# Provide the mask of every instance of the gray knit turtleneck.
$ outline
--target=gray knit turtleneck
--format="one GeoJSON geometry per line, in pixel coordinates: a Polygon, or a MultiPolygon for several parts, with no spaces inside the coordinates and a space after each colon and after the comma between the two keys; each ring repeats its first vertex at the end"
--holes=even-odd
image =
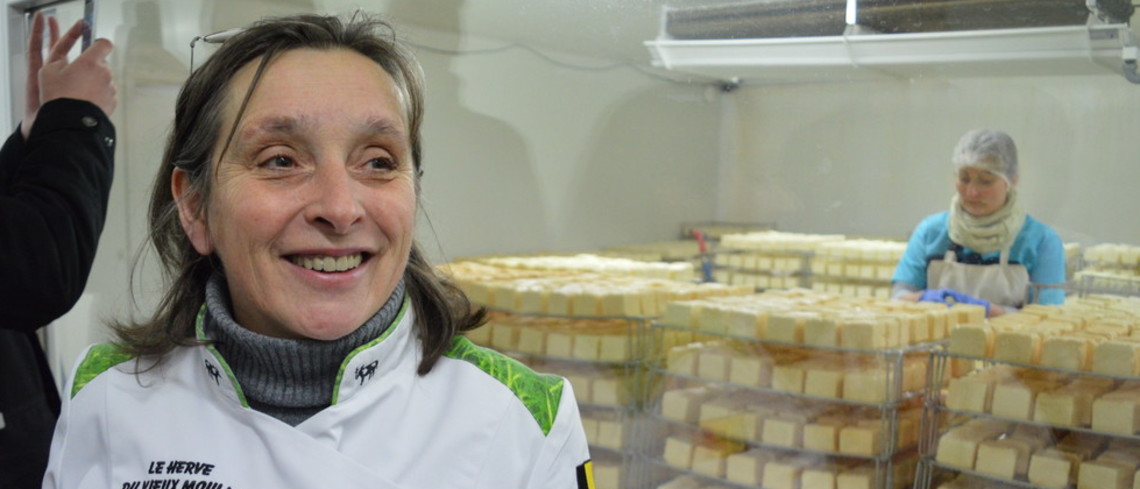
{"type": "Polygon", "coordinates": [[[289,424],[295,426],[330,405],[338,371],[348,353],[381,335],[393,321],[401,307],[405,290],[403,280],[399,282],[392,295],[376,314],[355,331],[340,339],[331,341],[283,339],[271,337],[252,332],[241,326],[233,318],[227,284],[221,274],[215,274],[208,282],[206,290],[206,314],[203,326],[207,338],[211,339],[231,369],[251,407],[289,424]]]}

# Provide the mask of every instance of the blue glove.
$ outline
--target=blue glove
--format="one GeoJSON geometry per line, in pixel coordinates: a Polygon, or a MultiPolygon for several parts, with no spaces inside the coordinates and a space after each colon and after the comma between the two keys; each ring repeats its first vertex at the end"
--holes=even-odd
{"type": "Polygon", "coordinates": [[[946,303],[947,292],[954,292],[950,289],[925,289],[922,293],[918,301],[929,302],[933,302],[946,303]]]}
{"type": "Polygon", "coordinates": [[[924,301],[945,303],[952,306],[948,299],[953,301],[953,303],[961,303],[979,305],[984,307],[988,317],[991,303],[983,299],[976,298],[967,294],[951,289],[929,289],[924,291],[919,300],[924,301]]]}

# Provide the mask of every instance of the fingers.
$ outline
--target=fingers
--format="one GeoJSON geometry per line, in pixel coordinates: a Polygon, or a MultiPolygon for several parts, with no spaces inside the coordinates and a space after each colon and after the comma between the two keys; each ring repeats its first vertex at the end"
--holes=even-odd
{"type": "Polygon", "coordinates": [[[40,12],[36,12],[32,21],[32,29],[28,45],[29,72],[35,73],[42,65],[43,61],[42,56],[44,26],[43,17],[40,12]]]}
{"type": "Polygon", "coordinates": [[[108,40],[104,38],[101,38],[94,41],[89,48],[82,53],[76,61],[83,60],[90,60],[94,62],[101,62],[107,58],[113,48],[113,44],[108,40]]]}
{"type": "Polygon", "coordinates": [[[49,46],[54,46],[58,41],[60,36],[58,20],[53,16],[48,18],[49,33],[50,37],[49,38],[50,42],[49,46]]]}
{"type": "Polygon", "coordinates": [[[73,24],[64,35],[64,36],[52,45],[48,60],[49,63],[61,60],[65,61],[68,53],[82,34],[82,19],[73,24]]]}

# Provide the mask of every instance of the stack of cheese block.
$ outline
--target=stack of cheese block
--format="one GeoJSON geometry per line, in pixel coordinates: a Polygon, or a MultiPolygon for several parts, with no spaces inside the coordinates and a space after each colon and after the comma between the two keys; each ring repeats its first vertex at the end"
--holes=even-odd
{"type": "Polygon", "coordinates": [[[596,362],[627,362],[635,359],[638,354],[634,342],[635,338],[643,332],[639,328],[639,323],[617,319],[578,319],[559,317],[524,316],[496,312],[489,314],[486,325],[465,334],[473,342],[505,352],[515,352],[548,357],[596,362]]]}
{"type": "Polygon", "coordinates": [[[919,390],[925,386],[927,366],[925,355],[919,354],[904,357],[901,372],[893,372],[894,366],[885,364],[882,358],[874,355],[838,353],[766,346],[729,345],[719,342],[699,342],[671,348],[667,353],[666,371],[682,377],[717,383],[728,383],[748,389],[790,393],[810,398],[841,399],[856,403],[881,404],[899,397],[892,393],[890,382],[900,376],[903,393],[919,390]]]}
{"type": "MultiPolygon", "coordinates": [[[[884,462],[917,444],[922,410],[914,403],[897,403],[905,393],[925,388],[928,354],[912,345],[940,339],[958,322],[979,321],[985,314],[981,307],[842,297],[800,288],[742,296],[719,297],[670,303],[657,329],[665,339],[664,366],[666,385],[661,398],[661,416],[672,430],[665,440],[662,456],[664,464],[711,478],[765,488],[834,487],[857,488],[884,487],[888,472],[898,488],[913,481],[913,458],[905,463],[884,462]]],[[[683,484],[681,477],[670,484],[683,484]]]]}
{"type": "Polygon", "coordinates": [[[695,277],[694,269],[691,263],[682,263],[655,261],[646,261],[617,257],[605,257],[595,254],[583,253],[574,255],[506,256],[480,258],[473,260],[492,266],[513,269],[549,271],[566,271],[611,274],[664,279],[679,281],[693,281],[695,277]]]}
{"type": "Polygon", "coordinates": [[[1112,243],[1095,245],[1084,250],[1085,267],[1076,273],[1075,277],[1080,287],[1086,291],[1128,293],[1135,294],[1140,292],[1140,246],[1112,243]]]}
{"type": "Polygon", "coordinates": [[[825,235],[792,233],[772,231],[724,235],[721,239],[715,259],[718,268],[714,271],[714,276],[718,282],[750,286],[763,289],[778,288],[789,288],[807,285],[804,272],[810,269],[810,258],[821,245],[845,239],[844,235],[825,235]]]}
{"type": "Polygon", "coordinates": [[[1029,305],[1019,312],[984,321],[961,324],[951,332],[948,350],[950,353],[1020,364],[1037,365],[1073,371],[1089,371],[1101,374],[1129,377],[1140,376],[1140,299],[1108,296],[1091,296],[1073,300],[1063,306],[1029,305]]]}
{"type": "Polygon", "coordinates": [[[717,284],[698,284],[668,280],[620,275],[576,272],[563,270],[549,271],[505,268],[461,261],[445,267],[472,302],[497,309],[525,314],[569,316],[598,316],[637,317],[660,316],[669,301],[721,295],[737,295],[748,293],[751,289],[717,284]]]}
{"type": "Polygon", "coordinates": [[[754,448],[749,448],[745,444],[719,439],[702,438],[698,436],[671,435],[666,439],[664,456],[668,464],[700,475],[683,475],[656,486],[660,489],[725,487],[716,482],[722,480],[738,485],[776,489],[820,488],[825,489],[873,489],[877,488],[900,489],[910,487],[914,477],[916,458],[912,456],[902,457],[893,463],[893,468],[889,473],[877,470],[875,462],[850,458],[834,458],[813,454],[754,448]],[[888,477],[892,483],[887,485],[888,477]]]}
{"type": "MultiPolygon", "coordinates": [[[[973,419],[949,430],[939,440],[936,457],[937,461],[947,466],[973,471],[994,478],[1028,482],[1038,487],[1054,489],[1064,489],[1075,485],[1076,489],[1135,489],[1137,480],[1136,476],[1140,466],[1140,441],[1113,438],[1093,434],[1074,432],[1055,440],[1054,432],[1044,427],[1017,424],[990,419],[973,419]]],[[[961,478],[939,487],[950,489],[960,489],[991,486],[961,478]]]]}
{"type": "Polygon", "coordinates": [[[890,349],[944,339],[951,329],[961,323],[978,323],[985,320],[984,307],[967,304],[957,304],[950,308],[940,303],[898,301],[883,299],[842,297],[803,289],[790,289],[740,296],[724,296],[667,303],[661,323],[689,329],[697,332],[827,348],[850,348],[868,350],[890,349]]]}
{"type": "MultiPolygon", "coordinates": [[[[903,409],[898,414],[897,438],[889,439],[890,421],[883,418],[878,410],[839,404],[820,403],[805,399],[743,391],[724,386],[699,385],[666,390],[662,398],[661,417],[699,428],[706,432],[734,441],[761,444],[773,447],[799,448],[806,452],[821,452],[825,454],[844,454],[868,457],[879,457],[912,447],[917,443],[921,412],[918,407],[903,409]]],[[[700,472],[691,462],[688,454],[696,448],[679,439],[666,444],[665,461],[671,465],[700,472]]],[[[708,475],[724,478],[723,467],[712,469],[708,475]]]]}
{"type": "Polygon", "coordinates": [[[906,243],[896,241],[854,239],[850,240],[822,243],[811,260],[812,290],[855,297],[870,297],[889,298],[891,291],[891,280],[898,263],[906,249],[906,243]]]}
{"type": "Polygon", "coordinates": [[[611,257],[620,257],[642,261],[676,262],[685,261],[696,263],[701,253],[697,240],[686,240],[655,242],[604,248],[600,255],[611,257]]]}
{"type": "Polygon", "coordinates": [[[996,367],[978,371],[971,375],[950,380],[945,406],[953,410],[986,413],[1005,419],[1029,421],[1063,427],[1089,428],[1106,433],[1133,435],[1140,433],[1140,377],[1135,381],[1117,381],[1110,378],[1073,375],[1022,368],[996,367]]]}

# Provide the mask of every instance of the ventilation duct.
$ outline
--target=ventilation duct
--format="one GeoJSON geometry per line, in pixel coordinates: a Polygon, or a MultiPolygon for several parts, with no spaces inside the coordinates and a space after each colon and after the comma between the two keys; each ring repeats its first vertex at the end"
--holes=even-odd
{"type": "Polygon", "coordinates": [[[1134,10],[1130,0],[769,0],[689,8],[664,8],[662,30],[657,40],[646,42],[657,65],[690,73],[762,83],[882,77],[1081,74],[1115,72],[1129,77],[1129,61],[1135,66],[1135,40],[1128,22],[1134,10]]]}

